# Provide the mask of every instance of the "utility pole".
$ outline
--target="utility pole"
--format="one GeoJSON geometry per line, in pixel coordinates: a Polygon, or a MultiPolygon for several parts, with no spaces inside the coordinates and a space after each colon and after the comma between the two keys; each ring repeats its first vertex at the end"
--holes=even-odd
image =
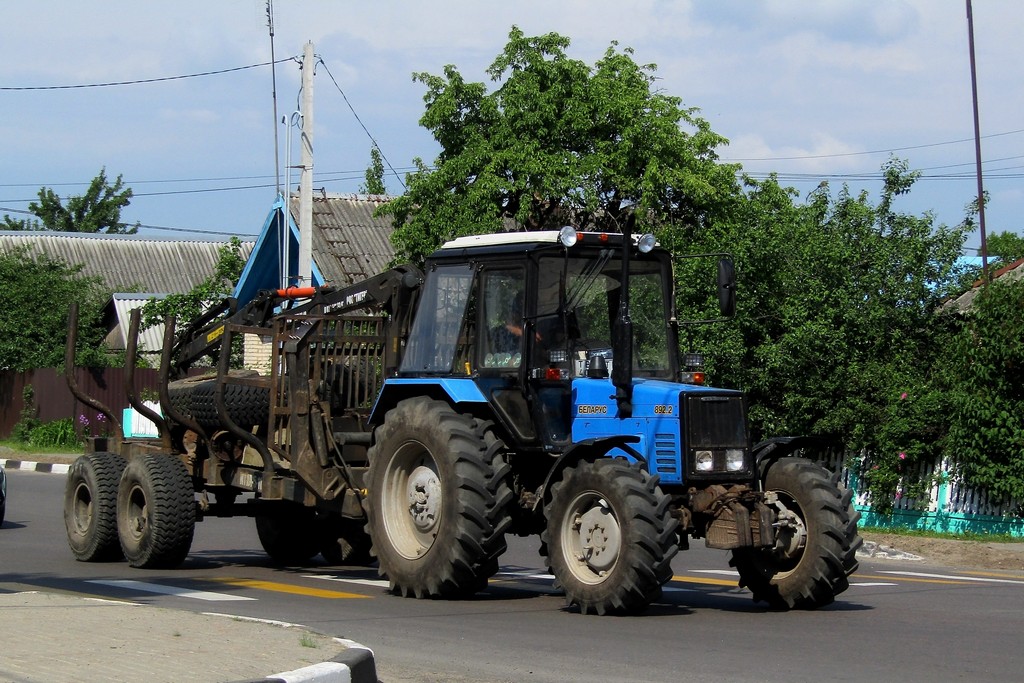
{"type": "Polygon", "coordinates": [[[983,182],[981,144],[976,68],[972,4],[971,0],[966,0],[966,6],[968,30],[974,125],[976,160],[976,170],[978,193],[979,223],[980,233],[980,252],[982,257],[983,273],[983,282],[986,286],[990,281],[987,253],[986,226],[985,221],[985,204],[983,182]]]}
{"type": "Polygon", "coordinates": [[[300,286],[312,286],[312,190],[313,156],[313,91],[314,61],[314,47],[312,42],[307,42],[304,49],[302,68],[302,95],[301,168],[299,194],[299,232],[298,277],[300,286]]]}

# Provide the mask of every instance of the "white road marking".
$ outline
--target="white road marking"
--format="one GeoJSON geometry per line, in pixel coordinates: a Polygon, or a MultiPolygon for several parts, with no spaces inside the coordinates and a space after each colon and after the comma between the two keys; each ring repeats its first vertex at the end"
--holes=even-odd
{"type": "Polygon", "coordinates": [[[342,577],[333,575],[319,574],[321,575],[304,575],[304,578],[325,580],[337,582],[347,583],[377,587],[381,587],[386,589],[390,587],[390,583],[386,580],[363,579],[342,577]]]}
{"type": "Polygon", "coordinates": [[[251,597],[188,589],[165,585],[149,583],[131,580],[90,580],[86,583],[91,583],[144,592],[208,601],[251,601],[257,599],[251,597]]]}
{"type": "Polygon", "coordinates": [[[1024,580],[1018,580],[967,576],[961,575],[949,575],[903,571],[881,571],[878,573],[925,578],[943,579],[961,581],[969,581],[985,583],[1002,583],[1009,584],[1024,585],[1024,580]]]}

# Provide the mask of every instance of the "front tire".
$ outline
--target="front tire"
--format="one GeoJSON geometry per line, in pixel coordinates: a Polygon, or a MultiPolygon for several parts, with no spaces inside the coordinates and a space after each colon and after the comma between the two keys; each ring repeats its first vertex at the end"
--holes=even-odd
{"type": "Polygon", "coordinates": [[[471,417],[456,413],[447,403],[425,398],[405,399],[388,413],[368,454],[369,466],[368,529],[381,576],[387,576],[393,593],[421,598],[469,596],[486,586],[487,579],[498,570],[497,559],[506,548],[504,533],[509,524],[507,505],[511,494],[504,480],[508,470],[499,456],[501,442],[488,437],[487,426],[471,417]]]}
{"type": "Polygon", "coordinates": [[[561,480],[553,485],[550,501],[545,508],[547,526],[542,535],[542,554],[547,555],[549,567],[559,586],[565,589],[567,604],[578,606],[582,613],[638,613],[661,595],[661,586],[671,578],[671,560],[678,550],[675,520],[669,514],[670,499],[657,487],[657,480],[640,467],[619,459],[603,458],[593,462],[581,462],[564,470],[561,480]]]}
{"type": "Polygon", "coordinates": [[[78,457],[69,469],[64,498],[64,517],[69,545],[76,560],[87,562],[117,560],[122,558],[117,529],[117,497],[119,480],[126,465],[125,458],[110,452],[97,452],[78,457]]]}
{"type": "Polygon", "coordinates": [[[195,506],[193,485],[187,468],[179,458],[168,454],[147,454],[132,458],[123,472],[117,494],[117,525],[121,548],[130,565],[139,568],[169,568],[179,565],[187,556],[193,539],[195,520],[195,506]]]}
{"type": "Polygon", "coordinates": [[[815,609],[829,604],[849,586],[848,576],[857,568],[855,554],[862,541],[857,531],[858,514],[852,504],[852,492],[838,485],[838,475],[832,475],[824,468],[804,458],[782,458],[771,466],[765,478],[765,489],[778,497],[779,520],[786,524],[777,528],[777,541],[772,549],[736,549],[729,563],[740,573],[740,585],[750,588],[755,601],[765,602],[775,609],[815,609]]]}

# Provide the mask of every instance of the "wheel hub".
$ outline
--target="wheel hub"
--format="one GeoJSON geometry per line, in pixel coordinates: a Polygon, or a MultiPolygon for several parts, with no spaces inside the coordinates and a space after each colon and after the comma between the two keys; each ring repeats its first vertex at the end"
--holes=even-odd
{"type": "Polygon", "coordinates": [[[419,533],[426,533],[433,529],[438,521],[438,514],[441,507],[441,487],[437,475],[431,468],[420,465],[412,472],[408,480],[406,493],[408,502],[408,508],[414,525],[419,533]]]}
{"type": "Polygon", "coordinates": [[[582,554],[581,561],[586,563],[589,568],[599,574],[608,571],[614,564],[621,548],[621,533],[619,525],[609,508],[600,505],[596,505],[578,518],[578,525],[582,554]]]}

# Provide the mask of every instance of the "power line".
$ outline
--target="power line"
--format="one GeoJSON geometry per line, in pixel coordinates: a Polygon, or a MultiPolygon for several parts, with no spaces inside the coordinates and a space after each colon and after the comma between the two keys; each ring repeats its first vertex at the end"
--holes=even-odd
{"type": "MultiPolygon", "coordinates": [[[[835,158],[881,154],[942,146],[974,141],[974,137],[949,141],[868,151],[830,154],[779,157],[743,158],[721,159],[725,162],[769,161],[810,160],[814,159],[835,158]]],[[[991,138],[1024,133],[1024,129],[991,134],[982,137],[991,138]]]]}
{"type": "Polygon", "coordinates": [[[287,57],[279,60],[230,68],[183,75],[124,81],[84,84],[47,86],[6,86],[0,87],[0,91],[34,91],[80,89],[143,84],[177,80],[222,74],[266,66],[286,61],[297,60],[297,56],[287,57]]]}
{"type": "Polygon", "coordinates": [[[405,183],[391,164],[375,139],[370,133],[365,125],[360,118],[331,72],[327,65],[321,57],[319,63],[323,65],[333,83],[352,113],[356,120],[362,128],[370,140],[374,148],[377,149],[386,164],[403,188],[407,189],[405,183]]]}

